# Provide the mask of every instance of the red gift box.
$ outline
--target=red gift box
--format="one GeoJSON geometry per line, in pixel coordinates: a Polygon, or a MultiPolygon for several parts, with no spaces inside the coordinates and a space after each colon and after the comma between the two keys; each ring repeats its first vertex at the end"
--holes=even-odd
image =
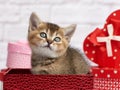
{"type": "Polygon", "coordinates": [[[94,82],[93,87],[94,89],[97,90],[120,90],[120,69],[108,68],[92,68],[91,71],[93,73],[94,79],[93,84],[94,82]]]}
{"type": "Polygon", "coordinates": [[[87,36],[84,42],[84,51],[87,57],[92,61],[98,64],[99,65],[98,67],[94,67],[91,69],[91,73],[92,73],[94,77],[93,86],[94,90],[120,90],[120,54],[119,56],[120,52],[120,10],[118,10],[110,14],[106,21],[106,22],[103,28],[102,29],[98,28],[95,29],[92,33],[87,36]]]}
{"type": "Polygon", "coordinates": [[[120,50],[120,10],[118,10],[114,12],[108,17],[104,26],[102,29],[98,28],[95,29],[92,33],[87,36],[84,42],[84,50],[87,57],[92,61],[98,64],[100,68],[101,67],[118,68],[120,68],[120,54],[119,56],[120,50]]]}
{"type": "Polygon", "coordinates": [[[3,85],[3,89],[6,90],[92,90],[93,86],[93,77],[90,75],[35,75],[31,74],[30,70],[31,66],[31,54],[30,49],[27,43],[25,42],[19,42],[15,43],[9,43],[8,48],[7,66],[10,69],[2,70],[0,73],[0,80],[2,81],[3,85]],[[21,63],[22,62],[24,63],[21,63]]]}
{"type": "Polygon", "coordinates": [[[4,90],[92,90],[93,88],[93,76],[89,75],[35,75],[31,74],[29,70],[27,69],[13,69],[11,70],[7,73],[4,75],[3,83],[3,86],[4,90]]]}

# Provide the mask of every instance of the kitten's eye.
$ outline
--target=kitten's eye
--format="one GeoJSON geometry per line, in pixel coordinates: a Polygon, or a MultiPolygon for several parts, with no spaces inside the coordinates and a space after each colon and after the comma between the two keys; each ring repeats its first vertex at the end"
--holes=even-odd
{"type": "Polygon", "coordinates": [[[43,32],[41,32],[40,35],[42,38],[47,38],[47,34],[43,32]]]}
{"type": "Polygon", "coordinates": [[[55,36],[54,41],[59,42],[61,41],[61,38],[60,37],[56,37],[55,36]]]}

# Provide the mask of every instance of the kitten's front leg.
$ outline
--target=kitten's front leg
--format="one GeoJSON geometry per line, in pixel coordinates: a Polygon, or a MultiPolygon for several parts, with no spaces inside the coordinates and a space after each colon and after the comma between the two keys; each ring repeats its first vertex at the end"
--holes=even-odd
{"type": "Polygon", "coordinates": [[[36,66],[37,67],[34,67],[31,69],[31,73],[34,74],[40,75],[38,74],[46,75],[50,73],[44,68],[36,66]]]}
{"type": "Polygon", "coordinates": [[[39,74],[46,75],[50,74],[46,71],[45,70],[41,70],[40,72],[39,70],[39,74]]]}
{"type": "Polygon", "coordinates": [[[55,59],[49,59],[41,63],[42,66],[50,65],[50,64],[54,63],[55,59]]]}
{"type": "Polygon", "coordinates": [[[32,74],[36,74],[37,75],[41,74],[44,75],[48,75],[49,73],[47,71],[43,70],[37,71],[31,70],[32,74]]]}

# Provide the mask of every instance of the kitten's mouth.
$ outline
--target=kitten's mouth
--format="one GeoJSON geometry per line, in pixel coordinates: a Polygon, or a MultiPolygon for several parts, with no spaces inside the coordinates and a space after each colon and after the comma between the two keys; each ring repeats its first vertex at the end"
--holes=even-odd
{"type": "Polygon", "coordinates": [[[51,50],[52,50],[50,46],[48,45],[43,47],[48,48],[51,50]]]}

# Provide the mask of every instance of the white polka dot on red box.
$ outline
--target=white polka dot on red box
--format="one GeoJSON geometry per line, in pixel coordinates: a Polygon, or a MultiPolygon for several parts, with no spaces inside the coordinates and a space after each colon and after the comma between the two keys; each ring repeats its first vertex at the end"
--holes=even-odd
{"type": "Polygon", "coordinates": [[[120,80],[120,67],[119,69],[109,68],[105,68],[93,67],[91,70],[91,72],[95,77],[100,78],[114,78],[115,80],[113,81],[116,81],[116,78],[119,78],[120,80]]]}

